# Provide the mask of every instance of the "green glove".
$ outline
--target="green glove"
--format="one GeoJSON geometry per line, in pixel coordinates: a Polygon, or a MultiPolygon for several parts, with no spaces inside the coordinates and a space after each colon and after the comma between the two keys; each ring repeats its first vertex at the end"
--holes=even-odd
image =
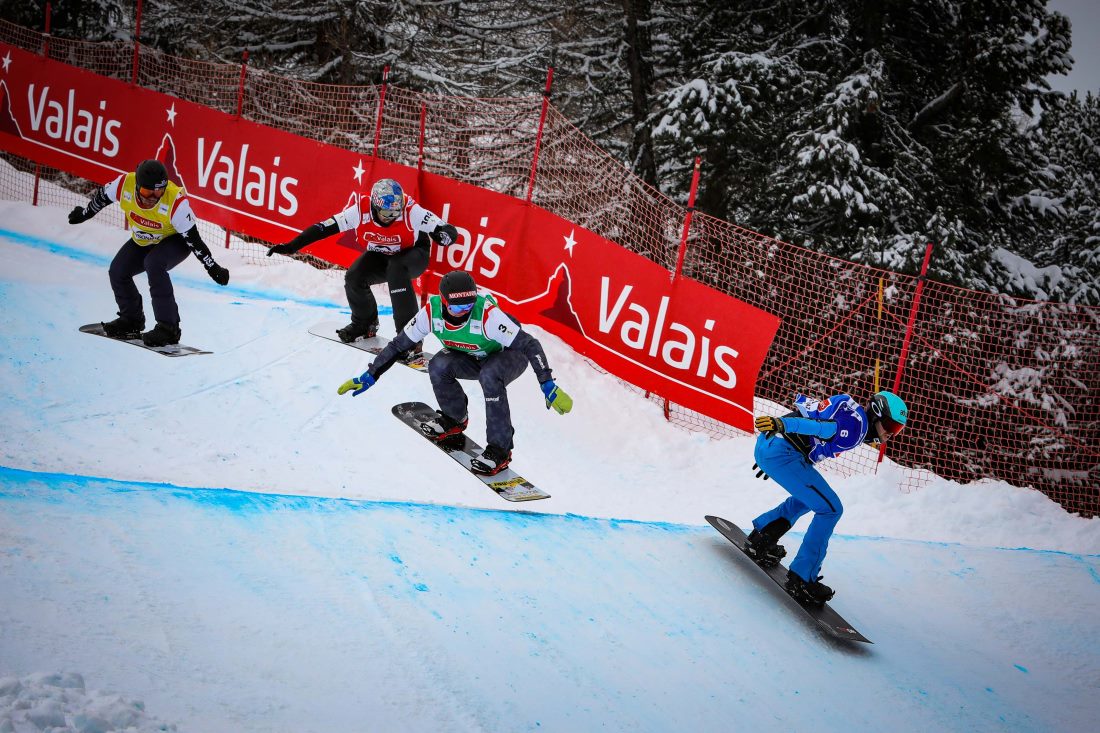
{"type": "Polygon", "coordinates": [[[549,380],[540,384],[540,388],[542,389],[546,402],[547,409],[553,408],[558,414],[563,415],[569,412],[572,408],[573,404],[573,400],[566,392],[556,385],[553,380],[549,380]]]}

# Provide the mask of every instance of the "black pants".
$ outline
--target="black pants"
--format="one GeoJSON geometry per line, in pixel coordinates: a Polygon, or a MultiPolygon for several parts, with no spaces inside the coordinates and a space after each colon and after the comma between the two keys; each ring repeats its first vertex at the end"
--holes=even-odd
{"type": "Polygon", "coordinates": [[[487,442],[508,451],[513,448],[514,429],[511,421],[507,390],[507,386],[524,372],[528,365],[528,360],[522,352],[506,348],[480,360],[468,354],[444,348],[429,361],[428,369],[433,389],[441,411],[453,419],[461,421],[467,414],[468,399],[457,379],[479,380],[485,398],[487,442]]]}
{"type": "Polygon", "coordinates": [[[145,271],[148,280],[154,317],[156,321],[178,326],[180,319],[172,283],[168,273],[188,257],[190,250],[181,234],[173,234],[150,246],[139,246],[130,239],[124,243],[113,259],[109,269],[109,278],[121,316],[131,320],[145,322],[141,295],[133,280],[136,275],[145,271]]]}
{"type": "Polygon", "coordinates": [[[351,312],[351,322],[365,326],[378,320],[377,302],[371,290],[372,285],[387,283],[391,300],[396,330],[399,334],[415,315],[420,306],[411,281],[423,273],[427,267],[430,251],[427,246],[416,246],[393,255],[367,251],[360,255],[347,271],[345,277],[345,289],[351,312]]]}

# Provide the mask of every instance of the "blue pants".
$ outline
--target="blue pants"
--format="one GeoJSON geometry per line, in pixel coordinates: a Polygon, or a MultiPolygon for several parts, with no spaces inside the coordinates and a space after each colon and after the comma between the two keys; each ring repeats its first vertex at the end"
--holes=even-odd
{"type": "Polygon", "coordinates": [[[186,259],[191,252],[181,234],[174,234],[153,245],[139,246],[131,240],[126,241],[115,256],[109,268],[109,278],[119,310],[119,315],[131,320],[145,322],[141,295],[133,280],[136,275],[144,271],[147,276],[155,321],[178,326],[180,319],[172,283],[168,272],[186,259]]]}
{"type": "Polygon", "coordinates": [[[837,495],[805,456],[784,438],[776,436],[768,438],[762,432],[758,437],[754,453],[757,465],[792,496],[778,506],[753,520],[753,527],[760,530],[775,519],[786,518],[793,527],[798,518],[813,510],[814,515],[798,552],[790,567],[791,571],[808,582],[816,581],[826,554],[829,540],[843,512],[843,507],[837,495]]]}
{"type": "Polygon", "coordinates": [[[507,385],[520,376],[528,366],[527,357],[520,351],[505,348],[480,360],[468,354],[449,349],[441,349],[429,362],[428,370],[434,392],[440,406],[440,410],[453,419],[460,420],[467,415],[468,399],[458,380],[463,379],[476,379],[480,382],[485,399],[486,415],[486,441],[506,451],[512,451],[514,430],[511,422],[507,391],[507,385]]]}

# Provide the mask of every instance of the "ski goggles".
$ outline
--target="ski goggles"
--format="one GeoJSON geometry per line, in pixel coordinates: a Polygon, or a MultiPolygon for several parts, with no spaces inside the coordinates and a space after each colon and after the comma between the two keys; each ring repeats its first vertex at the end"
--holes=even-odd
{"type": "Polygon", "coordinates": [[[886,416],[877,416],[873,424],[873,428],[877,437],[881,441],[885,441],[898,435],[905,426],[886,416]]]}
{"type": "Polygon", "coordinates": [[[137,189],[138,195],[145,199],[150,199],[159,200],[163,195],[167,186],[155,188],[139,187],[137,189]]]}
{"type": "Polygon", "coordinates": [[[403,197],[396,196],[391,194],[384,195],[374,195],[371,200],[374,218],[381,223],[389,224],[394,222],[400,218],[403,211],[403,197]]]}
{"type": "Polygon", "coordinates": [[[896,422],[889,418],[882,418],[879,423],[885,432],[889,437],[893,437],[899,434],[903,430],[904,425],[896,422]]]}
{"type": "Polygon", "coordinates": [[[446,306],[449,313],[453,316],[458,316],[466,314],[473,310],[475,303],[455,304],[448,303],[446,306]]]}

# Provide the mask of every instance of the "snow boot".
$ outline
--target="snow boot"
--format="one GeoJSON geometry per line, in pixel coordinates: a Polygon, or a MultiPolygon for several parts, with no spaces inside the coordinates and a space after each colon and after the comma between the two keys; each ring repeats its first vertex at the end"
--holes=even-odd
{"type": "Polygon", "coordinates": [[[422,342],[416,344],[410,349],[402,354],[400,358],[406,365],[413,366],[426,366],[426,360],[424,355],[422,342]]]}
{"type": "Polygon", "coordinates": [[[789,570],[785,590],[799,603],[810,605],[821,606],[833,597],[836,591],[820,582],[823,576],[819,576],[816,580],[808,582],[804,580],[794,572],[789,570]]]}
{"type": "Polygon", "coordinates": [[[377,335],[378,325],[377,321],[365,324],[354,320],[343,328],[337,329],[336,333],[343,343],[350,343],[360,338],[372,338],[377,335]]]}
{"type": "Polygon", "coordinates": [[[461,421],[454,420],[437,409],[435,417],[420,424],[420,431],[433,441],[440,442],[452,437],[460,435],[466,428],[468,424],[468,417],[464,417],[461,421]]]}
{"type": "Polygon", "coordinates": [[[181,330],[178,324],[169,324],[158,321],[153,329],[140,335],[144,344],[149,347],[160,347],[178,344],[181,337],[181,330]]]}
{"type": "Polygon", "coordinates": [[[762,567],[773,567],[779,564],[786,555],[786,549],[777,542],[791,527],[790,522],[783,518],[778,518],[759,530],[753,529],[748,536],[745,546],[745,553],[762,567]]]}
{"type": "Polygon", "coordinates": [[[121,316],[113,321],[102,323],[105,334],[109,337],[117,339],[136,339],[141,338],[141,333],[145,326],[145,318],[137,319],[126,318],[121,316]]]}
{"type": "Polygon", "coordinates": [[[503,470],[510,464],[511,452],[489,443],[481,454],[471,460],[471,471],[478,474],[492,476],[503,470]]]}

